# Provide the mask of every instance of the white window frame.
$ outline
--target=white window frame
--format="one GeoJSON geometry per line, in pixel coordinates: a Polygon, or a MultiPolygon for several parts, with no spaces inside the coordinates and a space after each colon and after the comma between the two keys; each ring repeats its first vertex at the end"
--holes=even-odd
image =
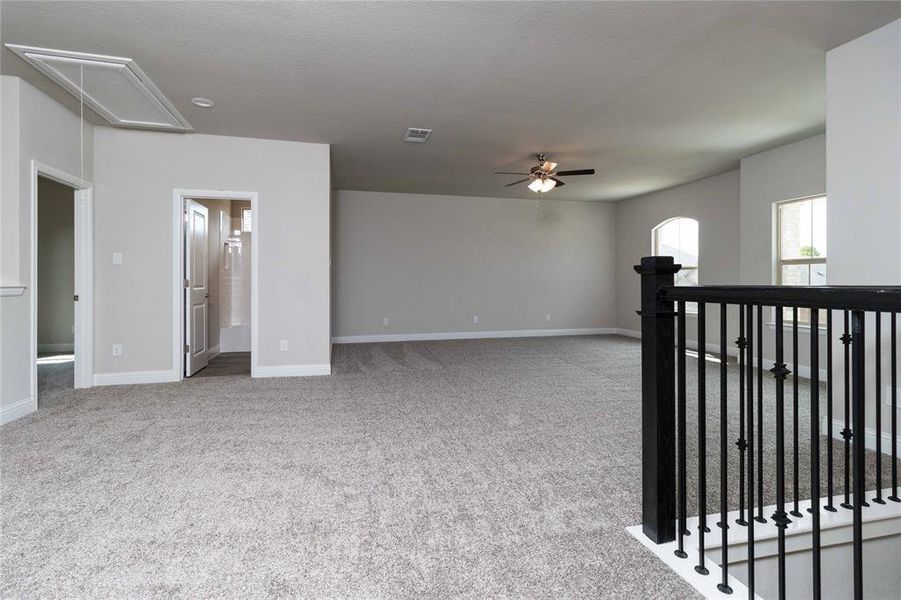
{"type": "MultiPolygon", "coordinates": [[[[783,285],[782,278],[783,265],[808,265],[809,269],[815,265],[828,264],[828,247],[824,256],[816,257],[782,258],[782,213],[781,208],[787,205],[814,201],[821,198],[826,200],[828,207],[828,199],[825,193],[775,202],[773,206],[774,214],[774,229],[773,280],[776,285],[783,285]]],[[[799,318],[798,325],[809,329],[810,323],[809,319],[799,318]]],[[[825,320],[820,318],[820,328],[825,328],[825,320]]],[[[789,327],[791,323],[785,322],[785,326],[789,327]]],[[[775,321],[775,311],[773,317],[775,321]]]]}
{"type": "Polygon", "coordinates": [[[252,232],[253,224],[253,214],[251,208],[241,208],[241,231],[249,233],[252,232]]]}
{"type": "MultiPolygon", "coordinates": [[[[652,228],[651,233],[651,251],[652,255],[656,256],[660,255],[658,245],[658,234],[659,230],[669,223],[682,219],[688,219],[698,224],[698,235],[699,249],[698,264],[692,265],[682,265],[681,270],[694,270],[698,275],[697,279],[700,286],[699,270],[700,262],[700,228],[701,224],[699,220],[691,217],[681,216],[675,216],[664,220],[652,228]]],[[[697,315],[698,312],[697,303],[690,302],[686,304],[686,313],[692,315],[697,315]]]]}

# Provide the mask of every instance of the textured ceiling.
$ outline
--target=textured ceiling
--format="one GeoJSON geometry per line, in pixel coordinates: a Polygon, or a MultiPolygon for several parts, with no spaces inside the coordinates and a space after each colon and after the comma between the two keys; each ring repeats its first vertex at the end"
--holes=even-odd
{"type": "MultiPolygon", "coordinates": [[[[189,120],[197,132],[331,143],[335,188],[466,195],[531,197],[526,187],[504,188],[514,178],[491,174],[496,170],[528,170],[532,152],[545,151],[565,169],[595,167],[597,176],[569,178],[567,186],[549,195],[564,200],[613,200],[672,186],[733,168],[742,156],[822,131],[825,118],[825,51],[900,17],[901,2],[599,2],[421,3],[29,2],[1,2],[2,42],[132,57],[189,120]],[[400,142],[407,126],[434,128],[434,134],[424,146],[400,142]],[[218,103],[212,111],[194,108],[188,100],[194,96],[207,96],[218,103]]],[[[19,75],[73,108],[74,100],[4,48],[0,68],[4,74],[19,75]]]]}

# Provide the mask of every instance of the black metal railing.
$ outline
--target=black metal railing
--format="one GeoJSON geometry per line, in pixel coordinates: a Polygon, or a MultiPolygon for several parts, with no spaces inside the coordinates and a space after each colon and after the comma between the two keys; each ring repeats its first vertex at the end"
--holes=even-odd
{"type": "Polygon", "coordinates": [[[657,544],[676,542],[675,555],[688,560],[684,537],[693,534],[688,528],[688,495],[694,492],[698,519],[696,572],[707,576],[704,533],[708,531],[708,495],[718,502],[722,579],[717,588],[729,595],[729,510],[738,509],[734,525],[746,528],[748,560],[747,585],[750,598],[755,594],[755,524],[770,523],[777,528],[777,588],[779,598],[786,598],[786,529],[793,520],[810,519],[812,597],[821,598],[821,511],[838,511],[831,500],[839,485],[844,499],[840,506],[853,512],[852,567],[854,599],[863,599],[863,511],[871,505],[867,502],[865,424],[867,385],[873,384],[876,453],[873,503],[898,502],[897,313],[901,311],[901,287],[674,286],[674,275],[680,268],[670,257],[645,257],[635,269],[641,276],[642,370],[643,532],[657,544]],[[707,308],[714,307],[719,318],[719,434],[708,438],[708,418],[716,405],[708,405],[707,308]],[[882,440],[885,425],[882,412],[882,319],[889,320],[890,387],[891,391],[889,495],[883,499],[884,466],[882,440]],[[697,304],[696,443],[690,446],[688,393],[692,375],[686,369],[686,305],[697,304]],[[843,343],[843,460],[833,457],[833,342],[843,343]],[[809,311],[809,382],[799,382],[799,310],[809,311]],[[773,361],[764,365],[763,308],[774,307],[773,361]],[[826,442],[825,447],[825,505],[819,501],[823,491],[820,384],[825,383],[826,442]],[[729,317],[737,321],[734,359],[737,375],[730,378],[729,317]],[[718,452],[718,477],[708,481],[708,445],[718,452]],[[801,422],[801,390],[809,390],[809,423],[801,422]],[[868,315],[874,327],[873,356],[867,357],[866,330],[868,315]],[[791,330],[792,369],[785,363],[785,326],[791,330]],[[834,338],[833,313],[842,320],[842,336],[834,338]],[[767,497],[776,507],[772,515],[763,514],[767,497]],[[810,498],[810,508],[802,513],[800,503],[803,495],[810,498]],[[791,376],[791,402],[786,402],[786,380],[791,376]],[[820,344],[823,336],[827,356],[822,366],[820,344]],[[799,475],[809,461],[809,482],[799,475]],[[765,370],[774,382],[764,390],[765,370]],[[738,389],[737,399],[730,400],[730,385],[738,389]],[[840,481],[833,476],[838,462],[841,466],[840,481]],[[737,427],[729,418],[738,412],[737,427]],[[803,434],[810,435],[802,452],[803,434]],[[825,332],[819,326],[825,314],[825,332]],[[825,366],[825,382],[819,375],[825,366]],[[731,458],[737,466],[730,471],[731,458]]]}

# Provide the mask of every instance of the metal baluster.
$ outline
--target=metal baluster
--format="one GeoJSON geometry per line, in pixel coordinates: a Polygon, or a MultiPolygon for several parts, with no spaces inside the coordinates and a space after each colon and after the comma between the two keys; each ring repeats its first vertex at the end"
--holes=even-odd
{"type": "Polygon", "coordinates": [[[757,498],[758,514],[754,519],[761,523],[766,523],[767,521],[763,514],[763,413],[763,310],[763,305],[757,306],[757,336],[758,340],[757,365],[757,380],[758,388],[757,409],[758,413],[757,418],[757,436],[758,454],[757,458],[758,468],[757,476],[758,484],[758,494],[757,498]]]}
{"type": "Polygon", "coordinates": [[[901,502],[901,498],[898,491],[898,473],[897,469],[898,457],[897,453],[898,441],[898,433],[897,429],[898,417],[897,388],[898,390],[897,371],[897,330],[896,313],[891,313],[891,350],[890,354],[891,360],[891,409],[892,418],[891,421],[891,466],[892,494],[888,499],[897,502],[901,502]]]}
{"type": "Polygon", "coordinates": [[[834,446],[833,421],[833,311],[827,310],[827,342],[826,346],[827,354],[827,429],[827,500],[824,510],[831,512],[838,512],[833,503],[834,489],[834,446]]]}
{"type": "Polygon", "coordinates": [[[789,372],[784,362],[783,335],[783,311],[780,307],[776,311],[775,334],[775,362],[770,371],[775,378],[776,406],[776,510],[772,516],[778,531],[777,582],[779,599],[784,600],[786,596],[786,560],[785,529],[791,521],[785,512],[784,431],[784,381],[789,372]]]}
{"type": "Polygon", "coordinates": [[[865,337],[864,333],[865,323],[865,312],[854,309],[852,328],[853,363],[852,367],[853,387],[853,479],[854,493],[853,516],[853,587],[855,600],[863,600],[863,562],[862,510],[865,505],[865,447],[864,443],[865,415],[865,337]]]}
{"type": "Polygon", "coordinates": [[[729,525],[727,519],[728,506],[727,501],[728,481],[727,446],[728,448],[727,435],[728,424],[727,415],[727,379],[728,375],[727,352],[727,304],[721,302],[720,307],[720,430],[720,524],[721,530],[721,564],[722,580],[717,586],[718,590],[725,594],[730,594],[734,591],[728,584],[728,533],[729,525]]]}
{"type": "Polygon", "coordinates": [[[686,306],[684,301],[678,301],[677,316],[678,329],[677,336],[678,350],[677,360],[678,382],[677,394],[678,460],[678,525],[678,548],[674,554],[681,558],[687,558],[687,554],[684,549],[684,536],[688,534],[686,522],[687,518],[687,492],[686,453],[687,449],[686,438],[686,333],[686,306]]]}
{"type": "Polygon", "coordinates": [[[814,600],[818,600],[821,596],[821,546],[820,523],[820,473],[819,390],[819,310],[811,309],[810,325],[811,329],[810,342],[810,437],[811,459],[810,487],[811,491],[812,535],[812,596],[814,600]]]}
{"type": "MultiPolygon", "coordinates": [[[[739,304],[739,336],[735,343],[739,349],[739,430],[736,445],[739,451],[739,511],[736,523],[742,526],[747,526],[748,522],[745,518],[745,471],[747,443],[745,436],[745,368],[746,350],[748,342],[745,336],[745,307],[739,304]]],[[[746,518],[751,519],[750,512],[746,518]]]]}
{"type": "Polygon", "coordinates": [[[851,418],[850,397],[850,348],[851,336],[849,332],[849,310],[844,310],[844,333],[840,338],[844,346],[844,427],[841,433],[844,440],[844,501],[839,505],[847,509],[853,509],[850,499],[851,489],[850,477],[851,473],[851,440],[852,434],[850,422],[851,418]]]}
{"type": "MultiPolygon", "coordinates": [[[[793,347],[793,372],[792,376],[793,392],[793,509],[790,514],[796,517],[802,517],[799,507],[799,374],[799,350],[798,317],[799,308],[795,306],[792,313],[793,319],[792,343],[793,347]]],[[[811,328],[811,336],[816,337],[816,331],[811,328]]]]}
{"type": "Polygon", "coordinates": [[[754,374],[753,357],[753,305],[747,305],[747,326],[748,336],[747,340],[748,360],[746,366],[747,390],[747,431],[746,435],[748,446],[748,519],[747,523],[748,547],[748,576],[747,585],[749,598],[754,598],[755,580],[754,519],[750,517],[753,513],[755,500],[754,459],[754,409],[753,378],[754,374]]]}
{"type": "Polygon", "coordinates": [[[702,301],[698,306],[698,340],[697,344],[698,362],[698,493],[699,515],[698,562],[694,570],[701,575],[706,575],[710,572],[705,566],[705,532],[709,530],[707,526],[706,497],[706,357],[706,305],[702,301]]]}
{"type": "Polygon", "coordinates": [[[886,504],[882,497],[882,446],[881,373],[882,362],[881,347],[882,343],[881,338],[881,328],[882,314],[876,311],[875,316],[875,412],[876,438],[876,452],[875,465],[876,471],[875,475],[876,479],[876,495],[872,501],[879,504],[886,504]]]}

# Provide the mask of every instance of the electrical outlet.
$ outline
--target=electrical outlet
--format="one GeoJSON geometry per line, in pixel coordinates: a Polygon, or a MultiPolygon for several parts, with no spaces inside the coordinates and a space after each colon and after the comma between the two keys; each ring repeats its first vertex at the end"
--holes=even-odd
{"type": "Polygon", "coordinates": [[[280,344],[279,347],[280,351],[284,351],[283,352],[288,350],[288,340],[282,339],[284,340],[280,340],[280,344]]]}
{"type": "Polygon", "coordinates": [[[476,315],[475,314],[472,318],[473,325],[474,324],[478,324],[479,322],[479,317],[476,315]]]}
{"type": "Polygon", "coordinates": [[[123,347],[122,344],[113,344],[112,347],[112,355],[118,357],[118,356],[122,356],[123,351],[123,347]]]}
{"type": "Polygon", "coordinates": [[[382,320],[383,327],[384,326],[388,326],[390,325],[390,321],[389,318],[385,317],[382,320]]]}
{"type": "Polygon", "coordinates": [[[112,255],[112,264],[116,265],[120,265],[123,264],[123,254],[120,252],[114,252],[112,255]]]}
{"type": "Polygon", "coordinates": [[[551,320],[551,316],[550,314],[546,314],[545,316],[545,320],[546,322],[550,322],[551,320]]]}

